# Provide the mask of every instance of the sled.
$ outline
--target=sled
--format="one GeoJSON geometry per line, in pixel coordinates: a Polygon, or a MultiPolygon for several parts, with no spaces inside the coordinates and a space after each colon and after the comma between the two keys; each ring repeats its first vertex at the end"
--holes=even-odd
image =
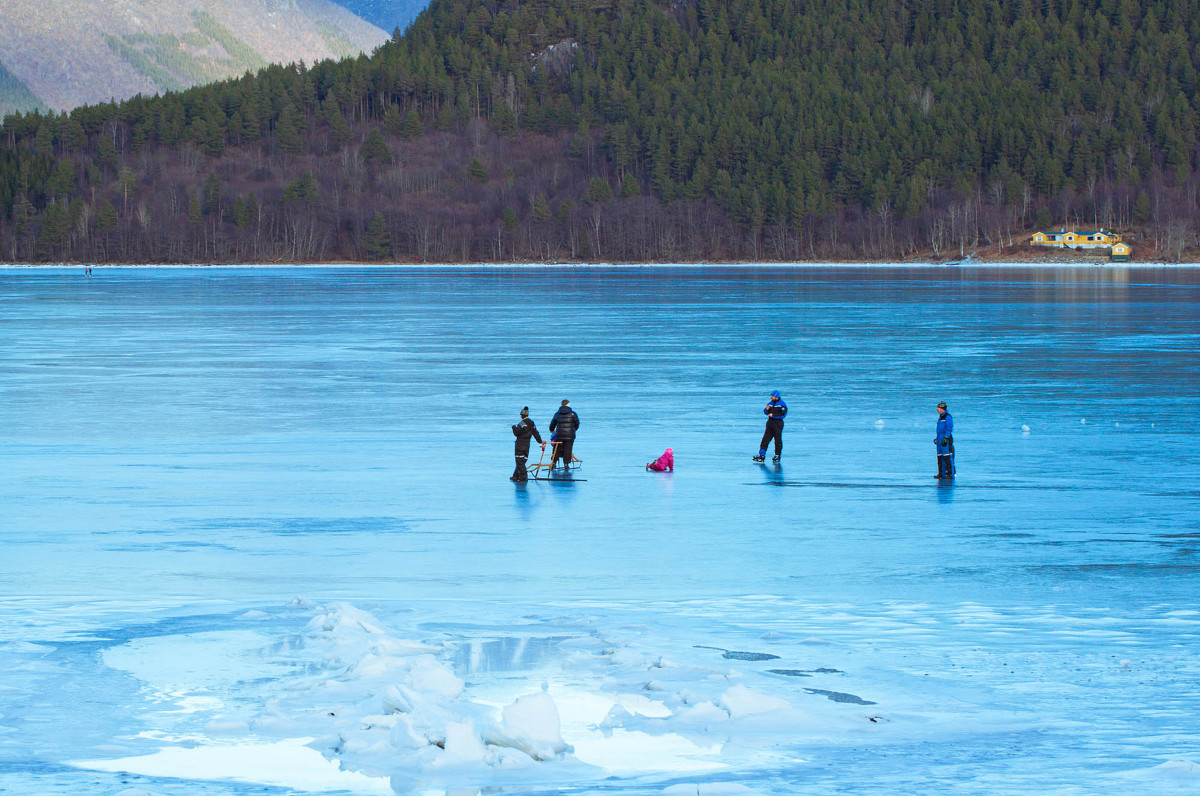
{"type": "Polygon", "coordinates": [[[531,480],[550,481],[583,481],[587,479],[577,479],[571,476],[571,472],[581,465],[582,461],[572,453],[572,457],[565,470],[551,470],[551,463],[555,458],[559,441],[551,441],[551,461],[545,461],[546,447],[542,446],[538,462],[528,467],[529,476],[531,480]]]}

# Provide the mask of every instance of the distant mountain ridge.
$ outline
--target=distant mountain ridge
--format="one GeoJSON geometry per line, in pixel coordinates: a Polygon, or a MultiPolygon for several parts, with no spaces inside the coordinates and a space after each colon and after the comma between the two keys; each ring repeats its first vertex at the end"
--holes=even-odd
{"type": "Polygon", "coordinates": [[[40,107],[59,110],[116,99],[180,89],[238,75],[271,63],[306,62],[370,52],[386,40],[388,32],[361,19],[343,5],[327,0],[112,0],[104,3],[64,0],[48,3],[31,3],[26,0],[0,0],[0,114],[40,107]]]}

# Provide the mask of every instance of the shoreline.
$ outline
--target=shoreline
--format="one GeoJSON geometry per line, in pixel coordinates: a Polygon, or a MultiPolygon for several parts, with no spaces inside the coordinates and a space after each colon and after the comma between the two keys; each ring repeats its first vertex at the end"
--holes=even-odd
{"type": "Polygon", "coordinates": [[[869,269],[891,270],[920,269],[1025,269],[1063,268],[1100,270],[1200,269],[1200,262],[1170,263],[1145,261],[1116,263],[1110,262],[1073,262],[1061,260],[1034,261],[970,260],[947,262],[867,262],[857,261],[835,262],[746,262],[610,263],[571,262],[567,263],[365,263],[343,262],[307,263],[172,263],[0,263],[0,271],[68,270],[89,267],[94,269],[229,270],[327,270],[347,269],[368,270],[506,270],[595,269],[599,270],[678,269],[869,269]]]}

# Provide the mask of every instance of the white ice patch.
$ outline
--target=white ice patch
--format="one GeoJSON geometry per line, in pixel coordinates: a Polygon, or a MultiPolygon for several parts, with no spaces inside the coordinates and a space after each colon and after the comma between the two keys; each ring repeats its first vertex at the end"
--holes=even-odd
{"type": "Polygon", "coordinates": [[[156,690],[166,692],[211,690],[223,690],[233,683],[262,678],[277,678],[287,672],[287,667],[266,659],[263,652],[272,640],[266,636],[252,631],[217,631],[141,638],[104,650],[101,658],[107,666],[127,672],[156,690]]]}
{"type": "Polygon", "coordinates": [[[726,691],[721,697],[720,706],[729,713],[730,717],[736,719],[772,712],[772,711],[789,709],[791,705],[785,700],[756,692],[742,685],[738,685],[726,691]]]}
{"type": "Polygon", "coordinates": [[[302,641],[288,653],[297,663],[317,673],[287,680],[286,686],[251,725],[252,731],[262,735],[303,734],[315,736],[313,747],[340,761],[344,767],[374,775],[419,778],[422,772],[523,768],[566,757],[572,749],[562,738],[558,713],[552,696],[540,692],[521,697],[501,710],[465,695],[465,683],[435,655],[439,648],[395,638],[377,618],[348,604],[338,604],[317,608],[317,614],[309,623],[302,641]]]}
{"type": "MultiPolygon", "coordinates": [[[[647,647],[590,633],[556,642],[557,655],[536,671],[517,668],[495,678],[481,662],[468,684],[449,663],[484,645],[472,638],[455,647],[405,640],[372,614],[347,604],[295,605],[312,614],[304,630],[275,639],[247,630],[146,638],[106,650],[104,662],[141,678],[172,700],[180,725],[159,724],[176,732],[141,735],[168,746],[155,754],[79,764],[104,770],[204,779],[229,779],[310,790],[336,787],[358,792],[387,783],[395,790],[451,789],[470,784],[575,784],[618,776],[706,774],[730,769],[725,749],[733,749],[739,765],[776,764],[779,740],[846,738],[882,730],[858,708],[797,691],[796,683],[779,677],[742,682],[757,665],[732,669],[717,648],[666,647],[654,636],[647,647]],[[319,758],[337,773],[355,772],[361,781],[323,779],[305,767],[319,758]],[[691,649],[704,650],[677,662],[663,656],[691,649]],[[211,755],[221,755],[221,765],[210,764],[211,755]]],[[[920,616],[920,606],[896,605],[896,612],[920,616]]],[[[826,647],[829,641],[809,638],[795,643],[826,647]]],[[[518,659],[525,642],[515,640],[518,659]]]]}
{"type": "Polygon", "coordinates": [[[340,770],[337,763],[327,759],[306,745],[311,739],[299,738],[270,743],[247,743],[235,745],[201,746],[192,748],[168,747],[150,755],[108,760],[77,761],[72,765],[91,770],[135,774],[144,776],[200,780],[228,780],[288,788],[301,792],[349,791],[353,793],[390,796],[393,792],[387,779],[365,776],[359,773],[340,770]]]}
{"type": "Polygon", "coordinates": [[[1155,781],[1189,783],[1200,785],[1200,764],[1184,759],[1172,760],[1150,768],[1124,772],[1118,775],[1124,778],[1148,781],[1155,781]]]}
{"type": "Polygon", "coordinates": [[[595,734],[576,740],[576,755],[579,760],[599,767],[609,774],[623,776],[659,772],[669,772],[681,774],[708,772],[727,769],[729,765],[717,759],[723,747],[718,743],[703,745],[676,733],[652,734],[646,732],[615,729],[602,736],[595,734]]]}

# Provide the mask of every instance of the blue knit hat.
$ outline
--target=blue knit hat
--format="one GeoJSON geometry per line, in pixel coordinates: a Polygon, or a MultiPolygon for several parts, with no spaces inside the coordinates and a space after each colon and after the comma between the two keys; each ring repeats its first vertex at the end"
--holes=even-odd
{"type": "Polygon", "coordinates": [[[777,399],[781,398],[781,394],[779,390],[772,390],[770,394],[771,397],[777,399]]]}

